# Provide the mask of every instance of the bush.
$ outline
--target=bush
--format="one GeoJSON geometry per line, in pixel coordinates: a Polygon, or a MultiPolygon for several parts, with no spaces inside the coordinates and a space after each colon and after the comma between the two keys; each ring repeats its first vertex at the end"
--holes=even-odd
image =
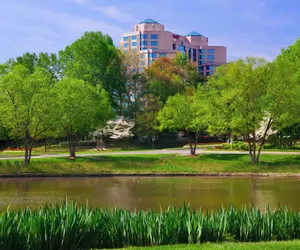
{"type": "Polygon", "coordinates": [[[226,149],[239,150],[248,151],[249,149],[248,144],[245,143],[240,141],[236,141],[235,143],[234,141],[231,148],[231,144],[223,144],[223,148],[226,149]]]}

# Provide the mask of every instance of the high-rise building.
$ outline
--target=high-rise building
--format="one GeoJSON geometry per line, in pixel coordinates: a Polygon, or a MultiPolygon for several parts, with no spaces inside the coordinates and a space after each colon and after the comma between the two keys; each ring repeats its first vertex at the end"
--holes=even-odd
{"type": "Polygon", "coordinates": [[[142,71],[146,67],[152,64],[154,60],[160,57],[165,56],[172,58],[178,53],[187,53],[189,59],[196,63],[199,73],[205,76],[212,75],[215,71],[216,67],[227,63],[227,48],[223,46],[216,46],[208,45],[208,38],[202,35],[197,32],[193,31],[184,36],[168,31],[166,31],[164,25],[157,22],[149,18],[137,24],[134,25],[134,31],[123,34],[121,41],[121,49],[125,51],[136,51],[140,56],[139,70],[142,71]]]}

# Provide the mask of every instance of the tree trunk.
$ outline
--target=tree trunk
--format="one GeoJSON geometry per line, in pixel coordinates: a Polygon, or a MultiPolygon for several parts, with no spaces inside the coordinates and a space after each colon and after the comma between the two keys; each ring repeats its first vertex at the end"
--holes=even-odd
{"type": "Polygon", "coordinates": [[[68,135],[68,141],[69,151],[69,155],[70,159],[74,159],[76,158],[75,149],[75,145],[73,135],[71,134],[72,135],[68,135]]]}
{"type": "Polygon", "coordinates": [[[44,144],[44,150],[46,154],[47,151],[47,141],[45,137],[44,144]]]}
{"type": "Polygon", "coordinates": [[[190,153],[191,155],[195,155],[196,151],[196,140],[194,143],[194,147],[193,144],[190,134],[188,130],[185,131],[187,131],[187,135],[190,149],[190,153]]]}
{"type": "Polygon", "coordinates": [[[24,166],[28,166],[30,162],[29,154],[30,138],[29,131],[26,131],[25,136],[25,141],[24,145],[25,151],[24,162],[24,166]]]}
{"type": "Polygon", "coordinates": [[[32,146],[30,146],[29,150],[29,154],[28,163],[30,164],[32,153],[32,146]]]}
{"type": "Polygon", "coordinates": [[[155,137],[155,133],[153,129],[152,134],[151,140],[152,142],[152,150],[154,150],[155,146],[154,147],[155,137]]]}

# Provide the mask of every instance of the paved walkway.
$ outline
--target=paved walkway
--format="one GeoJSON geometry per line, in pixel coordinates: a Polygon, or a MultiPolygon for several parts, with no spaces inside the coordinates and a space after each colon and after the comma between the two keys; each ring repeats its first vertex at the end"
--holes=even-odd
{"type": "MultiPolygon", "coordinates": [[[[120,155],[143,155],[166,154],[172,154],[189,155],[190,153],[189,149],[181,149],[177,150],[173,149],[164,149],[160,150],[155,150],[139,151],[135,151],[113,152],[104,152],[102,151],[98,153],[92,153],[76,154],[77,157],[97,156],[120,155]]],[[[249,151],[216,151],[200,149],[197,149],[196,153],[199,154],[230,154],[247,155],[249,151]]],[[[43,154],[45,155],[33,156],[32,155],[32,159],[55,158],[64,157],[68,157],[68,154],[43,154]]],[[[289,152],[269,151],[265,151],[260,154],[277,155],[300,155],[300,152],[289,152]]],[[[1,157],[0,155],[0,160],[17,159],[23,159],[23,156],[17,156],[1,157]]]]}

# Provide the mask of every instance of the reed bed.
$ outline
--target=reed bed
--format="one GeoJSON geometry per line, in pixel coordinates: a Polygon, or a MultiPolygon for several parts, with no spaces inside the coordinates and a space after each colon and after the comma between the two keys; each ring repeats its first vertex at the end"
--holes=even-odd
{"type": "Polygon", "coordinates": [[[145,211],[130,211],[123,209],[92,209],[87,206],[79,206],[75,203],[66,202],[62,205],[47,205],[36,210],[26,208],[16,212],[8,210],[0,214],[0,249],[41,249],[45,250],[72,249],[117,248],[132,246],[146,246],[179,244],[229,241],[250,242],[300,239],[300,213],[287,208],[280,208],[273,210],[267,208],[264,212],[254,207],[240,209],[230,208],[224,208],[214,211],[191,210],[186,204],[181,208],[170,208],[156,212],[151,210],[145,211]]]}

